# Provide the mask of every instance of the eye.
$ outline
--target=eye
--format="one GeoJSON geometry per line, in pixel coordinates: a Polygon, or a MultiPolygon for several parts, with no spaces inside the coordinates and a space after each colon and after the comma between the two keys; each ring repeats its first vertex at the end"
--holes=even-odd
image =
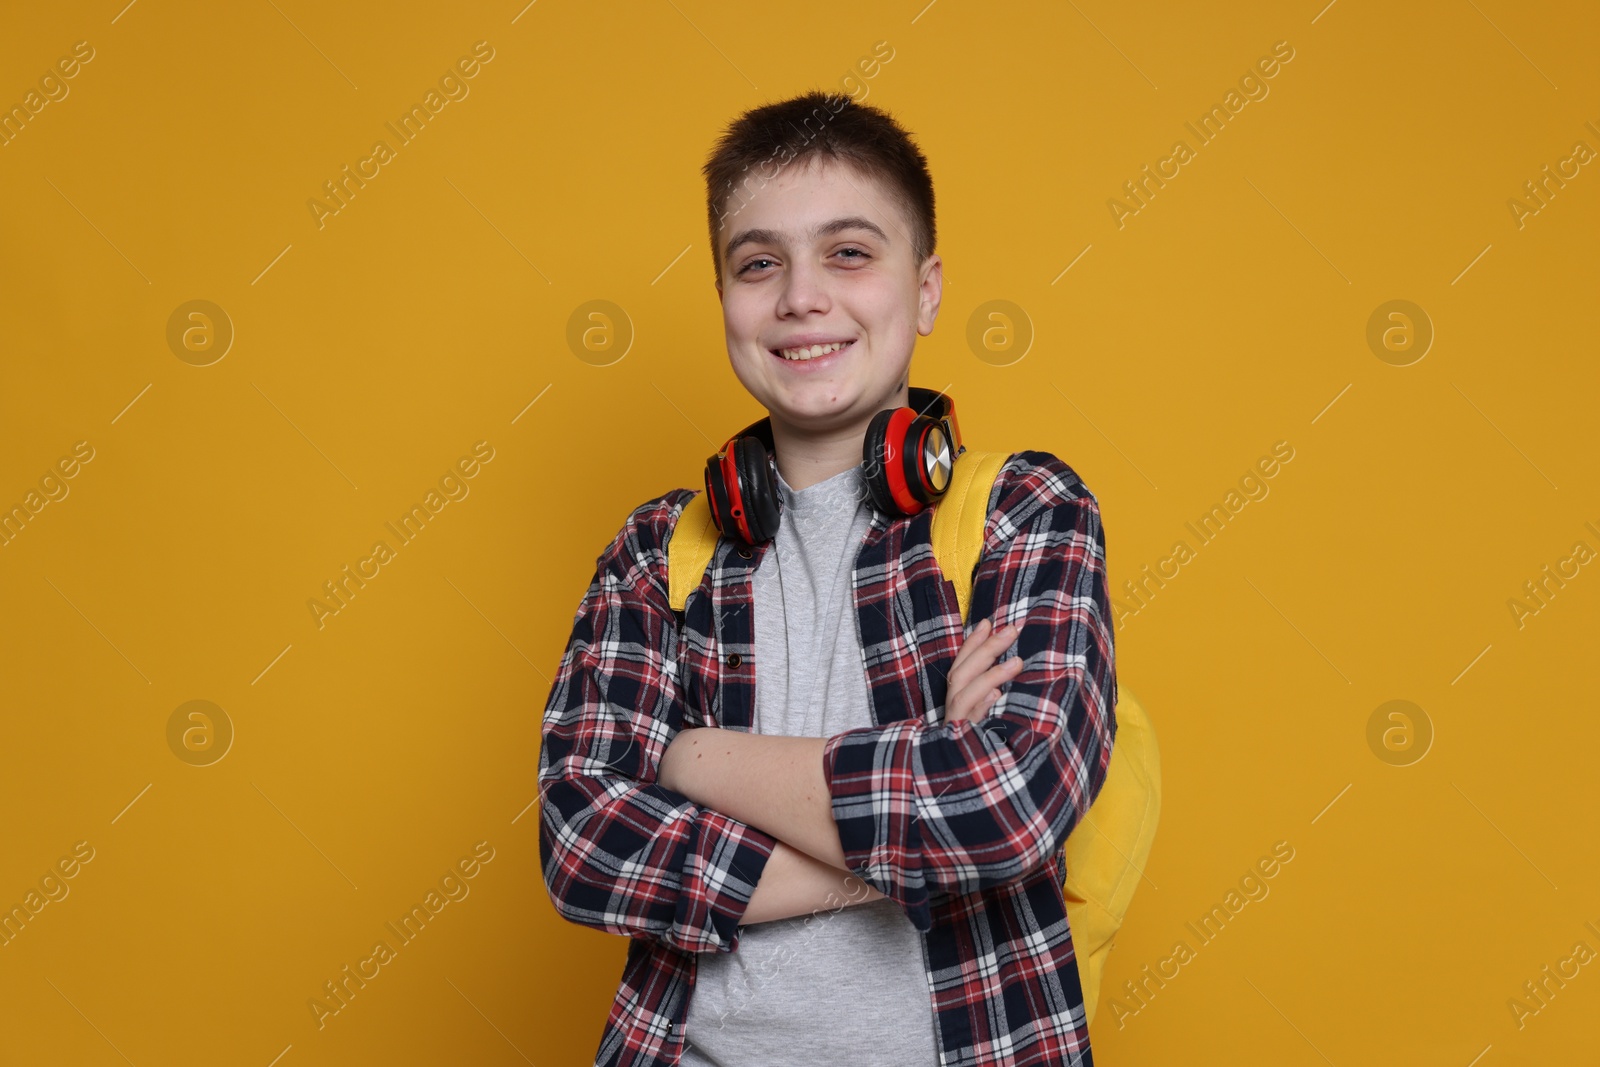
{"type": "Polygon", "coordinates": [[[742,275],[753,268],[760,263],[770,263],[773,261],[765,257],[759,257],[746,264],[737,271],[735,275],[742,275]]]}
{"type": "Polygon", "coordinates": [[[840,250],[837,255],[843,256],[847,253],[854,253],[854,256],[847,257],[854,261],[864,261],[871,258],[870,254],[859,248],[849,247],[840,250]]]}

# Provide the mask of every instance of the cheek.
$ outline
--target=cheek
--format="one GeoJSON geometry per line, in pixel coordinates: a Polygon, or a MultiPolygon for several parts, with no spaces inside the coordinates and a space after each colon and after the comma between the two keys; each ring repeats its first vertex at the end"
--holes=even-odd
{"type": "Polygon", "coordinates": [[[773,358],[759,343],[754,335],[728,334],[726,357],[736,379],[749,391],[768,376],[776,372],[776,368],[767,364],[774,362],[773,358]]]}
{"type": "Polygon", "coordinates": [[[773,331],[774,313],[771,297],[745,287],[729,292],[722,304],[725,331],[731,346],[741,346],[751,349],[761,349],[759,339],[773,331]]]}
{"type": "Polygon", "coordinates": [[[883,284],[872,290],[854,294],[860,298],[852,301],[853,317],[869,329],[880,347],[908,344],[917,336],[919,305],[917,290],[896,284],[883,284]]]}

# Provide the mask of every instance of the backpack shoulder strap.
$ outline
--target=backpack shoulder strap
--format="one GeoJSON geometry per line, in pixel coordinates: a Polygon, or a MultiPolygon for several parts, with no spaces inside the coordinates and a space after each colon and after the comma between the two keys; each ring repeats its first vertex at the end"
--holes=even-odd
{"type": "Polygon", "coordinates": [[[683,508],[668,542],[669,597],[672,609],[679,612],[684,611],[689,593],[698,587],[711,560],[719,537],[704,490],[700,490],[683,508]]]}
{"type": "MultiPolygon", "coordinates": [[[[1148,860],[1159,819],[1161,801],[1159,749],[1152,723],[1141,704],[1125,686],[1117,685],[1115,707],[1116,733],[1107,773],[1099,794],[1067,839],[1060,858],[1063,871],[1063,898],[1075,947],[1087,1019],[1093,1020],[1098,1005],[1105,965],[1148,860]]],[[[955,587],[963,623],[968,621],[973,575],[980,558],[993,484],[1010,454],[965,451],[957,459],[952,472],[952,484],[934,510],[931,540],[942,573],[955,587]]]]}
{"type": "Polygon", "coordinates": [[[1011,454],[999,452],[976,452],[969,449],[958,455],[952,470],[952,483],[934,509],[931,535],[932,545],[942,573],[955,587],[962,621],[968,619],[973,574],[981,556],[988,515],[988,502],[995,480],[1011,454]]]}

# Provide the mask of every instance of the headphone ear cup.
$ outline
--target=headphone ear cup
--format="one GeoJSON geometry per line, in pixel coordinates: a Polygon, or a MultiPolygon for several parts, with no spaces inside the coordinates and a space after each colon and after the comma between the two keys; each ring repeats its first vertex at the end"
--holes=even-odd
{"type": "Polygon", "coordinates": [[[864,478],[871,502],[879,511],[888,514],[896,514],[900,511],[891,493],[888,468],[890,460],[886,453],[884,442],[887,429],[896,409],[886,409],[875,414],[867,430],[863,445],[864,478]]]}
{"type": "Polygon", "coordinates": [[[714,525],[720,533],[735,537],[738,529],[731,516],[731,507],[728,488],[723,477],[721,464],[717,457],[713,456],[706,461],[704,472],[704,483],[707,502],[712,514],[714,525]]]}
{"type": "Polygon", "coordinates": [[[913,495],[926,504],[937,503],[948,489],[952,480],[955,448],[939,419],[923,416],[914,421],[907,435],[908,450],[914,448],[914,470],[918,483],[911,486],[913,495]]]}
{"type": "Polygon", "coordinates": [[[747,543],[754,544],[770,541],[776,535],[781,519],[778,493],[772,478],[769,456],[762,442],[751,436],[742,438],[736,443],[734,456],[744,507],[744,525],[748,533],[747,543]]]}

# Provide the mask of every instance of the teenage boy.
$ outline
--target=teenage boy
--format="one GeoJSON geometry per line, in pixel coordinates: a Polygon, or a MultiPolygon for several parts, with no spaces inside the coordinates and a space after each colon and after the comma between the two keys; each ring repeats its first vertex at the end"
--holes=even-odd
{"type": "Polygon", "coordinates": [[[539,769],[541,862],[550,898],[565,919],[633,938],[595,1061],[607,1065],[1092,1065],[1083,1000],[1062,894],[1061,845],[1101,789],[1115,737],[1116,676],[1103,532],[1096,499],[1066,463],[1040,450],[1011,453],[994,485],[966,626],[931,549],[929,510],[885,512],[868,492],[864,442],[874,414],[907,405],[915,337],[932,333],[942,294],[932,184],[922,152],[886,113],[841,97],[813,93],[750,111],[730,125],[705,166],[713,257],[732,370],[769,416],[746,430],[770,449],[781,520],[772,539],[749,544],[723,527],[712,561],[679,613],[670,601],[666,554],[679,515],[699,490],[677,489],[638,506],[597,562],[544,713],[539,769]]]}

